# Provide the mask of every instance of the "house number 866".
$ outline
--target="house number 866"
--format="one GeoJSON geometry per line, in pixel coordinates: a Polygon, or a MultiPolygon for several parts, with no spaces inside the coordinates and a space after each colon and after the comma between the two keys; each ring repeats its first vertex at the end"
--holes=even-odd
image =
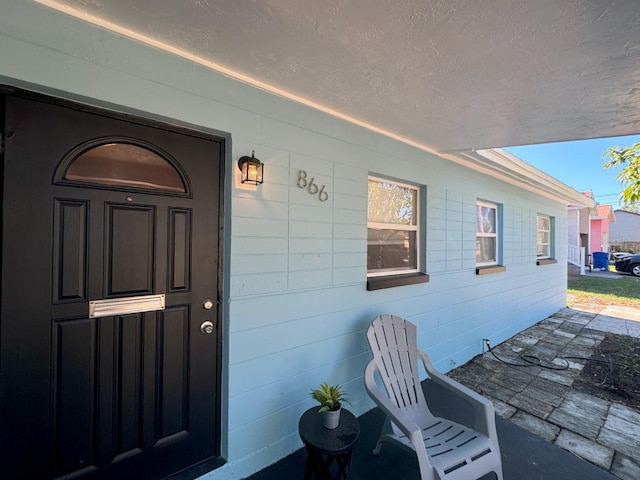
{"type": "Polygon", "coordinates": [[[314,184],[315,177],[313,177],[309,180],[307,180],[307,171],[299,171],[298,186],[300,188],[306,188],[309,194],[314,195],[318,194],[318,198],[322,203],[328,200],[329,196],[325,189],[325,184],[320,187],[315,183],[314,184]]]}

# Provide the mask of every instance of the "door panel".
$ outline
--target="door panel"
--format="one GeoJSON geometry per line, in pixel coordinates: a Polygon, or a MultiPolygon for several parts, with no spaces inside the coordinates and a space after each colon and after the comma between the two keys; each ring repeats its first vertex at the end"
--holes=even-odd
{"type": "Polygon", "coordinates": [[[56,199],[54,203],[54,230],[53,234],[54,242],[53,251],[60,253],[53,258],[53,303],[61,303],[67,301],[73,301],[86,300],[87,276],[88,230],[88,204],[84,201],[75,201],[56,199]]]}
{"type": "Polygon", "coordinates": [[[154,206],[133,206],[117,204],[106,204],[106,242],[107,240],[105,278],[107,285],[106,297],[144,295],[154,293],[154,253],[156,225],[156,216],[154,206]]]}
{"type": "Polygon", "coordinates": [[[56,477],[61,476],[97,465],[96,450],[96,440],[95,409],[97,402],[94,370],[98,364],[97,353],[97,320],[86,319],[55,324],[54,329],[53,349],[55,356],[53,367],[55,417],[56,477]]]}
{"type": "Polygon", "coordinates": [[[191,269],[191,244],[190,240],[192,236],[191,227],[191,210],[171,208],[169,212],[169,229],[168,234],[170,239],[169,250],[169,284],[167,290],[173,292],[188,291],[190,287],[191,269]]]}
{"type": "MultiPolygon", "coordinates": [[[[159,479],[220,455],[220,344],[219,311],[202,309],[204,299],[219,297],[219,199],[224,141],[94,111],[85,111],[67,103],[63,106],[47,100],[6,96],[4,118],[5,155],[3,193],[2,278],[2,319],[0,325],[0,420],[4,433],[0,437],[0,478],[122,478],[159,479]],[[61,179],[66,155],[83,145],[100,145],[101,138],[122,139],[162,153],[185,180],[186,192],[158,191],[157,181],[152,191],[120,185],[84,185],[61,179]],[[88,301],[165,293],[165,310],[89,318],[88,301]],[[218,327],[213,335],[200,333],[200,324],[208,319],[218,327]]],[[[145,174],[136,165],[136,186],[145,174]]]]}
{"type": "Polygon", "coordinates": [[[114,393],[115,403],[113,407],[115,428],[115,444],[114,453],[116,461],[121,458],[137,453],[143,449],[143,427],[142,416],[143,406],[142,402],[143,358],[143,314],[137,313],[117,317],[114,322],[115,358],[119,359],[114,372],[116,376],[113,382],[115,389],[114,393]]]}
{"type": "Polygon", "coordinates": [[[189,403],[188,380],[188,350],[189,322],[188,309],[185,305],[168,309],[161,313],[158,332],[159,345],[158,372],[161,377],[158,396],[159,404],[159,425],[157,442],[168,441],[171,436],[186,433],[188,426],[188,409],[186,408],[189,403]]]}

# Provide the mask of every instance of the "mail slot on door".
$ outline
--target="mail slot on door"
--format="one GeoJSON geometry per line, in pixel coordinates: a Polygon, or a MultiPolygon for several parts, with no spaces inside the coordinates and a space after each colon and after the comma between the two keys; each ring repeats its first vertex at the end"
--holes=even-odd
{"type": "Polygon", "coordinates": [[[152,311],[161,310],[165,309],[165,294],[159,294],[157,295],[152,295],[129,297],[122,298],[97,300],[89,302],[89,318],[94,318],[112,316],[152,311]]]}

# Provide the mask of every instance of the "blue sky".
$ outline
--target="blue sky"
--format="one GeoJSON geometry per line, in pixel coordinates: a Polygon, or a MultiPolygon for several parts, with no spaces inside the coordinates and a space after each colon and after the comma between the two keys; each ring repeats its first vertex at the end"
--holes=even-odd
{"type": "Polygon", "coordinates": [[[579,191],[592,191],[596,201],[601,204],[612,204],[615,208],[619,208],[619,194],[622,187],[615,178],[619,170],[604,170],[603,151],[612,146],[630,146],[640,141],[640,135],[556,143],[506,148],[509,152],[555,178],[579,191]]]}

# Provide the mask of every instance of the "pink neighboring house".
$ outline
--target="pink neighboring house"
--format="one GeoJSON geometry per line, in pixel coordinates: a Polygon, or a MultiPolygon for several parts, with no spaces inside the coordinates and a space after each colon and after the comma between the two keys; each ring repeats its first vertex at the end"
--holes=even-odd
{"type": "Polygon", "coordinates": [[[597,215],[590,217],[589,253],[598,252],[609,252],[610,241],[609,232],[609,225],[611,222],[615,222],[615,216],[612,205],[596,205],[597,215]]]}
{"type": "MultiPolygon", "coordinates": [[[[596,205],[590,208],[569,207],[567,219],[568,241],[568,262],[581,268],[581,274],[584,274],[585,266],[590,267],[593,263],[593,252],[609,252],[610,243],[609,224],[616,221],[615,215],[611,205],[596,205]]],[[[595,200],[592,191],[581,192],[587,197],[595,200]]]]}

